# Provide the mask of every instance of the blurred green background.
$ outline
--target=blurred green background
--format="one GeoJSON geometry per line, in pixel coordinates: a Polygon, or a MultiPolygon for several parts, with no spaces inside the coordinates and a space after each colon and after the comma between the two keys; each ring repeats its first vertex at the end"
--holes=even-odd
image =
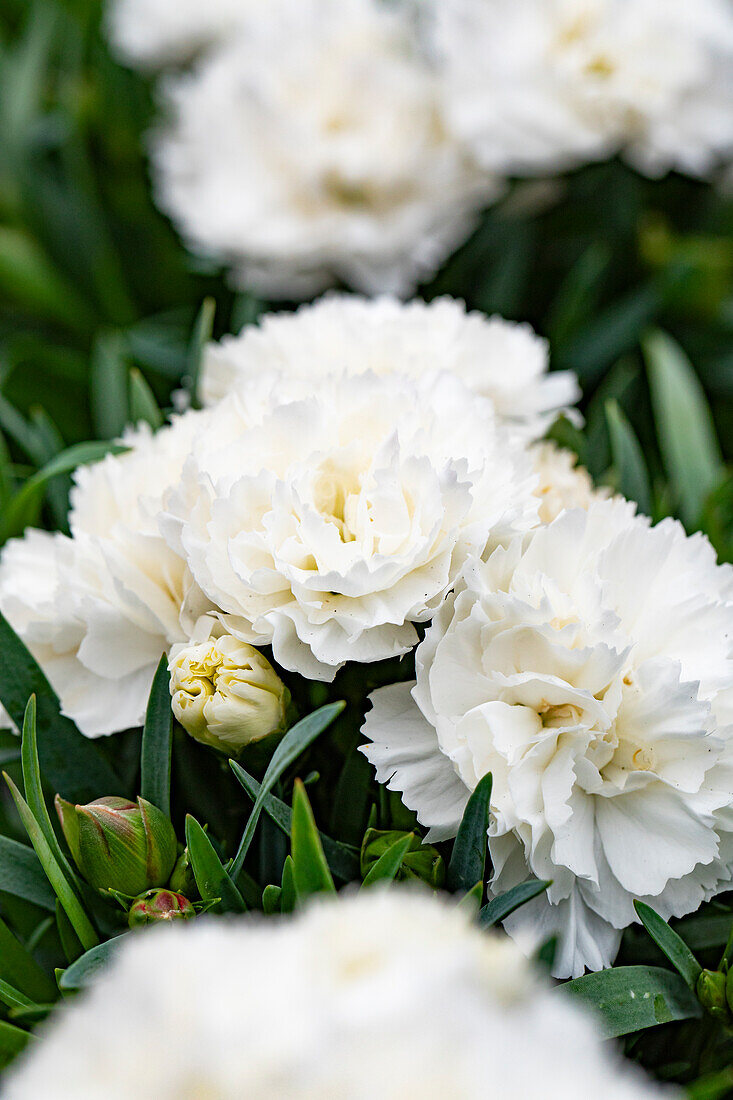
{"type": "MultiPolygon", "coordinates": [[[[80,440],[113,438],[131,418],[153,419],[195,367],[197,345],[214,311],[214,334],[236,330],[268,308],[268,303],[230,292],[220,272],[190,257],[151,202],[144,137],[156,110],[152,83],[115,63],[100,32],[100,0],[3,0],[0,16],[0,510],[6,512],[25,476],[80,440]],[[212,299],[211,309],[199,314],[205,298],[212,299]]],[[[486,213],[470,240],[420,292],[428,298],[445,292],[465,299],[471,307],[529,321],[551,340],[554,366],[575,369],[584,389],[585,432],[560,424],[554,434],[575,448],[594,475],[636,496],[655,517],[671,513],[708,530],[722,557],[732,557],[733,490],[722,461],[731,458],[731,416],[733,408],[733,202],[720,187],[675,176],[650,182],[616,162],[592,166],[553,181],[515,182],[503,202],[486,213]],[[652,341],[646,357],[658,363],[654,393],[641,345],[650,329],[664,329],[684,349],[695,373],[674,346],[652,341]]],[[[4,539],[32,521],[64,527],[65,481],[56,475],[9,512],[0,534],[4,539]]]]}

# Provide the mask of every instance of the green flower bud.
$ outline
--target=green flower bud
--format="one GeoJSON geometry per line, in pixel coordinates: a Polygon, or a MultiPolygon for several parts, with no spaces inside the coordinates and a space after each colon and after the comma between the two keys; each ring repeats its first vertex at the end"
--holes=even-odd
{"type": "Polygon", "coordinates": [[[173,713],[178,721],[194,739],[230,756],[239,756],[246,747],[271,735],[287,730],[290,693],[272,666],[259,650],[229,635],[201,643],[180,647],[173,651],[169,665],[173,713]]]}
{"type": "Polygon", "coordinates": [[[73,858],[80,872],[89,883],[99,891],[114,890],[129,896],[136,896],[153,887],[163,885],[168,881],[176,859],[177,844],[174,829],[167,817],[155,806],[140,797],[136,803],[123,798],[106,797],[81,806],[65,801],[57,795],[55,803],[62,829],[73,858]]]}
{"type": "Polygon", "coordinates": [[[167,921],[190,920],[196,916],[193,904],[182,894],[166,889],[153,889],[138,897],[133,903],[128,914],[128,924],[131,929],[149,924],[167,921]]]}
{"type": "Polygon", "coordinates": [[[730,1022],[730,1015],[726,998],[726,975],[719,971],[714,971],[703,969],[697,981],[696,993],[701,1004],[712,1017],[723,1022],[730,1022]]]}
{"type": "MultiPolygon", "coordinates": [[[[421,880],[435,889],[442,888],[445,880],[445,866],[442,856],[434,847],[422,844],[417,836],[413,836],[397,876],[397,881],[421,880]]],[[[363,879],[382,855],[393,845],[407,836],[408,832],[395,830],[383,831],[368,828],[363,840],[361,852],[361,871],[363,879]]]]}

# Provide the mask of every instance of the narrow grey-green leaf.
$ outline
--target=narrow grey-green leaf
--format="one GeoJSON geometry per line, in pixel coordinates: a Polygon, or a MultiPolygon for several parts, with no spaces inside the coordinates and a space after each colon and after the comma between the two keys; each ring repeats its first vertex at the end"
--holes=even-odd
{"type": "Polygon", "coordinates": [[[129,403],[130,420],[134,425],[142,421],[148,423],[155,431],[164,424],[164,418],[153,393],[143,374],[136,368],[130,369],[129,403]]]}
{"type": "Polygon", "coordinates": [[[128,934],[124,933],[100,944],[87,951],[65,970],[59,980],[58,984],[61,991],[65,993],[77,991],[83,988],[100,972],[106,967],[119,951],[128,934]]]}
{"type": "Polygon", "coordinates": [[[0,891],[22,899],[49,911],[54,911],[56,899],[34,850],[26,845],[0,835],[0,891]]]}
{"type": "Polygon", "coordinates": [[[170,691],[170,679],[166,654],[161,657],[153,682],[147,708],[142,740],[141,761],[141,796],[156,806],[166,815],[170,816],[170,784],[173,720],[170,691]]]}
{"type": "Polygon", "coordinates": [[[55,984],[36,962],[29,950],[13,934],[4,921],[0,920],[0,976],[23,992],[27,997],[35,1001],[43,1001],[54,998],[56,994],[55,984]]]}
{"type": "Polygon", "coordinates": [[[346,702],[340,701],[322,707],[300,721],[288,731],[276,749],[266,771],[236,854],[229,869],[232,878],[236,880],[242,868],[259,820],[265,798],[283,773],[321,733],[331,724],[344,708],[346,702]]]}
{"type": "Polygon", "coordinates": [[[479,916],[479,923],[485,927],[491,927],[503,921],[517,909],[545,891],[550,884],[549,881],[531,879],[519,884],[513,888],[494,899],[481,909],[479,916]]]}
{"type": "Polygon", "coordinates": [[[702,969],[689,947],[676,932],[672,930],[665,920],[647,904],[636,900],[633,907],[650,936],[680,974],[693,993],[702,969]]]}
{"type": "Polygon", "coordinates": [[[450,892],[469,891],[477,881],[485,882],[487,877],[486,864],[488,849],[488,833],[492,784],[492,777],[489,772],[479,782],[467,803],[454,845],[447,873],[447,887],[450,892]]]}
{"type": "MultiPolygon", "coordinates": [[[[326,858],[333,875],[346,884],[359,878],[359,852],[355,848],[334,840],[321,832],[320,837],[326,858]]],[[[292,809],[272,794],[267,794],[262,804],[263,809],[288,838],[291,832],[292,809]]],[[[230,766],[235,776],[254,803],[262,786],[235,761],[229,760],[230,766]]]]}
{"type": "Polygon", "coordinates": [[[186,372],[184,381],[191,398],[192,403],[196,408],[198,401],[199,377],[205,348],[212,336],[214,320],[216,311],[216,301],[212,298],[206,298],[202,304],[194,325],[194,329],[188,352],[186,372]]]}
{"type": "Polygon", "coordinates": [[[33,1007],[34,1003],[31,999],[27,998],[20,990],[18,990],[9,983],[0,978],[0,1001],[10,1008],[14,1008],[33,1007]]]}
{"type": "Polygon", "coordinates": [[[706,498],[724,474],[722,459],[710,410],[701,384],[691,364],[678,344],[663,332],[652,332],[643,342],[650,383],[658,437],[667,472],[678,499],[682,518],[688,526],[694,525],[701,516],[706,498]]]}
{"type": "Polygon", "coordinates": [[[703,1013],[699,1002],[679,974],[664,968],[645,966],[622,966],[584,975],[559,987],[556,995],[572,997],[596,1015],[605,1038],[612,1038],[622,1036],[660,1024],[677,1020],[700,1017],[703,1013]]]}
{"type": "Polygon", "coordinates": [[[634,430],[616,401],[612,400],[606,403],[605,410],[610,437],[612,460],[617,477],[617,489],[628,499],[636,502],[641,512],[647,515],[652,515],[652,500],[649,476],[643,454],[634,430]]]}
{"type": "Polygon", "coordinates": [[[97,337],[92,354],[90,375],[92,416],[96,435],[102,439],[112,439],[120,436],[129,420],[126,346],[120,333],[105,333],[97,337]]]}
{"type": "Polygon", "coordinates": [[[217,910],[224,912],[244,912],[246,907],[237,886],[222,864],[212,844],[201,825],[191,815],[187,815],[185,829],[186,841],[197,886],[203,900],[210,901],[218,899],[217,910]]]}
{"type": "Polygon", "coordinates": [[[0,1069],[6,1068],[21,1052],[33,1038],[30,1033],[19,1028],[5,1021],[0,1021],[0,1069]]]}
{"type": "Polygon", "coordinates": [[[323,851],[312,810],[303,783],[299,780],[295,780],[291,838],[294,882],[298,901],[301,902],[312,894],[320,892],[335,893],[335,887],[323,851]]]}
{"type": "Polygon", "coordinates": [[[365,888],[376,882],[392,881],[398,873],[413,838],[413,834],[408,834],[408,836],[394,843],[385,851],[371,868],[363,882],[365,888]]]}
{"type": "Polygon", "coordinates": [[[56,860],[41,829],[15,784],[6,773],[2,773],[11,792],[21,819],[45,873],[56,895],[63,906],[81,942],[86,949],[96,946],[98,938],[90,920],[56,860]]]}

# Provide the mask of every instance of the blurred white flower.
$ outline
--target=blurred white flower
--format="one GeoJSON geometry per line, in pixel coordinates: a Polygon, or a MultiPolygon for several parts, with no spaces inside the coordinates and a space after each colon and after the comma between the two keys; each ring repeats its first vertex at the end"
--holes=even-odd
{"type": "Polygon", "coordinates": [[[34,1046],[7,1077],[5,1100],[34,1100],[52,1093],[56,1100],[179,1100],[210,1097],[220,1100],[371,1100],[377,1096],[386,1100],[483,1100],[488,1096],[522,1100],[542,1094],[548,1100],[585,1100],[596,1093],[606,1100],[634,1100],[666,1094],[606,1049],[592,1023],[560,993],[540,984],[510,941],[474,928],[458,909],[434,898],[402,889],[372,890],[349,898],[320,902],[290,920],[205,920],[131,936],[116,960],[88,991],[61,1007],[34,1046]]]}
{"type": "Polygon", "coordinates": [[[182,559],[170,549],[158,531],[157,516],[163,491],[179,478],[195,427],[208,413],[190,413],[153,435],[146,426],[127,433],[122,441],[131,449],[75,471],[69,519],[72,537],[32,530],[7,544],[0,559],[0,608],[41,666],[60,699],[63,711],[90,738],[141,724],[153,676],[161,656],[173,643],[188,641],[197,619],[209,608],[182,559]]]}
{"type": "Polygon", "coordinates": [[[417,684],[399,684],[376,691],[363,729],[371,743],[362,750],[376,767],[378,779],[399,792],[436,839],[454,836],[469,793],[485,773],[493,773],[491,846],[494,868],[491,889],[498,894],[532,875],[553,881],[546,894],[520,910],[504,924],[513,936],[529,928],[542,937],[559,933],[558,977],[610,965],[625,927],[636,919],[632,900],[642,897],[665,917],[687,914],[730,883],[733,852],[731,725],[733,715],[733,568],[716,565],[714,550],[703,536],[687,537],[679,524],[668,519],[654,528],[625,501],[596,502],[587,510],[564,511],[552,524],[495,551],[487,562],[471,561],[416,652],[417,684]]]}
{"type": "Polygon", "coordinates": [[[475,392],[491,399],[500,417],[535,438],[543,434],[559,412],[574,404],[581,394],[574,375],[568,371],[548,373],[548,346],[527,324],[518,324],[466,310],[462,302],[445,297],[428,304],[417,299],[405,304],[389,296],[368,300],[354,296],[331,294],[311,305],[302,306],[294,313],[265,315],[260,324],[246,327],[238,337],[230,336],[206,347],[201,377],[201,395],[206,404],[215,403],[234,389],[245,388],[248,393],[265,375],[278,376],[313,386],[328,376],[372,372],[376,375],[398,373],[417,380],[435,371],[453,373],[475,392]]]}
{"type": "Polygon", "coordinates": [[[540,481],[534,492],[541,500],[539,515],[541,523],[551,523],[564,510],[576,508],[588,509],[595,500],[607,499],[611,491],[604,487],[596,488],[587,470],[577,464],[577,456],[570,451],[559,447],[551,441],[544,441],[531,448],[535,471],[540,481]]]}
{"type": "Polygon", "coordinates": [[[470,144],[487,170],[517,174],[555,172],[567,166],[621,152],[638,170],[655,177],[673,168],[696,175],[707,174],[719,158],[733,152],[733,5],[725,0],[548,0],[431,0],[428,37],[442,75],[446,109],[452,128],[470,144]]]}
{"type": "Polygon", "coordinates": [[[221,611],[224,628],[250,645],[271,645],[278,664],[311,678],[330,681],[346,661],[371,662],[406,653],[418,640],[415,624],[432,618],[466,557],[534,525],[538,506],[531,460],[524,446],[498,424],[492,405],[447,374],[429,376],[417,383],[392,374],[379,378],[370,373],[323,380],[313,397],[273,405],[259,426],[236,429],[236,410],[244,398],[236,394],[207,412],[207,427],[197,438],[179,488],[169,496],[162,524],[171,546],[185,558],[198,585],[221,611]]]}
{"type": "Polygon", "coordinates": [[[285,729],[290,693],[263,654],[253,647],[228,635],[196,643],[176,645],[172,649],[169,664],[173,714],[190,735],[199,741],[231,755],[237,755],[245,746],[285,729]]]}
{"type": "Polygon", "coordinates": [[[236,29],[247,9],[257,10],[266,6],[268,0],[192,0],[107,0],[107,31],[113,47],[122,60],[133,66],[151,69],[174,63],[186,62],[201,49],[222,41],[236,29]]]}
{"type": "Polygon", "coordinates": [[[406,293],[435,270],[468,233],[475,212],[495,196],[496,186],[447,131],[439,109],[434,74],[418,52],[415,32],[402,7],[377,0],[268,0],[244,17],[238,35],[193,71],[167,84],[169,122],[154,135],[153,154],[159,204],[172,218],[193,251],[229,265],[235,285],[255,289],[270,297],[307,297],[339,279],[364,291],[406,293]]]}

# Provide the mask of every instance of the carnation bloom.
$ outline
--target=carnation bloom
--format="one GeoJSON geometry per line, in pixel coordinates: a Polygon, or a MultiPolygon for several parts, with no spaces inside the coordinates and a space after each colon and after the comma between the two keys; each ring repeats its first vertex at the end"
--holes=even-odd
{"type": "Polygon", "coordinates": [[[204,403],[214,403],[237,387],[249,389],[268,373],[311,385],[331,375],[371,372],[377,375],[400,373],[416,380],[439,370],[453,373],[476,392],[491,399],[500,417],[534,438],[542,435],[557,415],[578,400],[580,393],[575,376],[569,371],[548,373],[548,349],[546,341],[536,335],[528,324],[518,324],[466,310],[462,302],[445,297],[428,304],[417,299],[406,304],[387,296],[369,301],[355,296],[330,294],[314,304],[302,306],[295,313],[266,315],[260,324],[246,327],[241,334],[207,346],[202,369],[201,388],[204,403]]]}
{"type": "Polygon", "coordinates": [[[594,501],[607,498],[611,492],[606,488],[595,488],[588,471],[583,467],[576,465],[578,457],[570,451],[559,447],[551,441],[543,441],[532,448],[535,469],[539,482],[535,490],[541,501],[539,516],[541,523],[549,523],[559,515],[562,510],[577,508],[587,509],[594,501]]]}
{"type": "Polygon", "coordinates": [[[206,4],[198,0],[109,0],[107,13],[108,31],[113,46],[124,62],[143,68],[153,68],[190,59],[201,48],[219,42],[236,29],[244,11],[250,8],[255,11],[266,6],[269,0],[207,0],[206,4]]]}
{"type": "Polygon", "coordinates": [[[208,414],[190,413],[153,435],[147,425],[127,433],[123,440],[130,450],[76,470],[69,518],[72,537],[32,530],[6,546],[0,560],[0,608],[45,672],[60,699],[63,711],[89,737],[141,724],[157,663],[173,642],[187,641],[197,619],[209,608],[180,557],[172,552],[158,531],[157,518],[162,492],[179,478],[195,426],[208,414]]]}
{"type": "Polygon", "coordinates": [[[245,405],[238,395],[208,411],[206,427],[197,438],[179,487],[170,495],[162,525],[172,547],[185,558],[198,585],[220,611],[224,629],[252,645],[271,645],[277,663],[310,678],[330,681],[345,661],[372,662],[409,652],[419,638],[414,624],[429,620],[441,604],[465,558],[534,525],[538,506],[530,458],[523,445],[498,424],[491,403],[471,393],[455,378],[445,374],[414,382],[399,376],[364,375],[325,379],[313,397],[276,404],[258,426],[235,431],[236,409],[245,405]]]}
{"type": "Polygon", "coordinates": [[[471,145],[480,161],[491,171],[518,173],[553,172],[572,164],[621,152],[638,169],[654,177],[674,168],[697,175],[707,174],[719,158],[733,151],[733,89],[729,78],[733,57],[733,9],[728,0],[542,0],[432,0],[431,44],[442,71],[446,110],[453,128],[471,145]]]}
{"type": "Polygon", "coordinates": [[[556,974],[564,977],[611,964],[624,927],[636,919],[632,900],[641,897],[665,917],[686,915],[731,882],[733,776],[730,747],[733,712],[733,569],[717,565],[711,546],[703,536],[687,537],[679,524],[668,519],[653,528],[623,500],[594,502],[587,511],[565,511],[552,523],[465,567],[454,594],[439,613],[416,652],[417,683],[394,685],[375,692],[364,730],[371,743],[362,750],[376,767],[377,778],[400,792],[434,839],[454,836],[469,794],[488,771],[494,776],[491,810],[492,891],[497,895],[532,875],[553,881],[546,894],[518,911],[505,924],[512,935],[529,928],[541,936],[560,935],[556,974]]]}
{"type": "Polygon", "coordinates": [[[436,80],[430,67],[418,53],[414,31],[402,7],[375,0],[267,0],[243,18],[239,34],[194,71],[170,82],[167,91],[169,123],[156,134],[153,147],[159,205],[171,216],[193,251],[229,265],[235,285],[252,287],[270,297],[307,297],[338,279],[368,292],[387,291],[404,294],[432,272],[467,234],[475,211],[495,195],[496,187],[448,133],[438,105],[436,80]]]}
{"type": "Polygon", "coordinates": [[[50,1093],[58,1100],[178,1100],[203,1096],[226,1100],[304,1100],[316,1097],[350,1100],[428,1098],[525,1100],[540,1093],[549,1100],[583,1100],[597,1092],[607,1100],[637,1100],[662,1094],[637,1071],[615,1057],[599,1039],[594,1025],[560,993],[540,984],[510,941],[474,928],[465,914],[447,903],[406,889],[372,890],[349,898],[318,902],[291,920],[197,920],[130,936],[117,959],[89,990],[64,1005],[7,1078],[5,1100],[35,1100],[50,1093]]]}
{"type": "Polygon", "coordinates": [[[192,737],[230,755],[238,755],[246,745],[285,730],[290,693],[265,656],[253,647],[229,635],[225,635],[196,643],[174,646],[171,652],[169,667],[171,675],[170,685],[173,714],[192,737]]]}

